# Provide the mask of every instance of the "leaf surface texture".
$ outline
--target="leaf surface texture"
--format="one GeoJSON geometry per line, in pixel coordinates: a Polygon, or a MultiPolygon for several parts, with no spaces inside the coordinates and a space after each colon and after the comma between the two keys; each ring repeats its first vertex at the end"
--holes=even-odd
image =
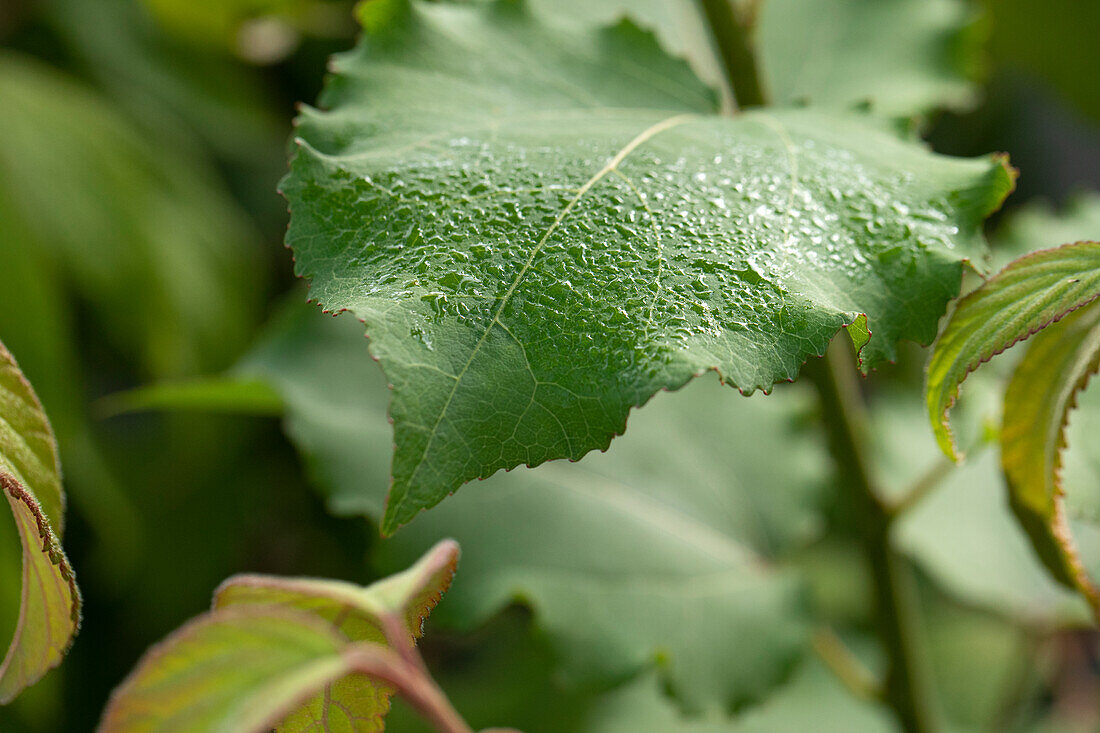
{"type": "Polygon", "coordinates": [[[622,432],[629,409],[710,369],[746,393],[795,377],[806,358],[820,354],[836,330],[864,315],[871,338],[861,353],[868,368],[892,356],[898,339],[931,340],[946,301],[957,292],[963,261],[984,251],[979,223],[1010,190],[1011,177],[1000,160],[954,160],[930,154],[856,118],[791,109],[719,117],[714,97],[684,64],[663,54],[651,37],[626,22],[607,30],[566,34],[536,25],[522,7],[509,3],[459,7],[386,1],[364,6],[365,39],[355,51],[339,58],[321,104],[328,111],[306,110],[299,120],[299,149],[283,187],[293,209],[288,241],[314,298],[330,310],[349,310],[366,322],[373,350],[391,381],[397,450],[383,530],[392,531],[466,482],[506,468],[558,458],[578,459],[622,432]]]}

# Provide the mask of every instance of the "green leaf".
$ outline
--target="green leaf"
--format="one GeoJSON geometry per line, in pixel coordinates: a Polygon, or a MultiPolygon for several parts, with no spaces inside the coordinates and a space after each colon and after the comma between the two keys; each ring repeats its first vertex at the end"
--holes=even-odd
{"type": "MultiPolygon", "coordinates": [[[[440,622],[464,628],[480,625],[516,598],[528,602],[560,657],[564,674],[573,681],[607,686],[659,661],[663,674],[688,708],[715,708],[760,696],[782,679],[805,644],[806,611],[799,581],[779,560],[820,533],[829,462],[820,439],[806,428],[813,397],[800,386],[788,387],[763,400],[744,400],[712,379],[699,380],[677,395],[662,394],[632,418],[632,431],[606,454],[592,456],[582,465],[551,465],[541,470],[500,475],[449,502],[380,548],[384,569],[400,567],[441,534],[456,535],[464,547],[464,584],[452,592],[440,622]],[[744,650],[731,659],[724,646],[744,650]]],[[[332,510],[381,515],[389,455],[385,379],[366,355],[361,326],[350,319],[319,318],[315,308],[297,303],[277,317],[255,350],[235,371],[244,379],[268,378],[284,398],[286,431],[305,456],[314,481],[327,493],[332,510]]]]}
{"type": "Polygon", "coordinates": [[[888,733],[895,730],[888,711],[878,703],[856,700],[820,662],[810,660],[798,670],[790,683],[761,705],[748,710],[733,721],[714,716],[704,720],[683,717],[664,699],[657,680],[648,675],[597,700],[581,732],[586,733],[766,733],[811,730],[817,733],[888,733]]]}
{"type": "MultiPolygon", "coordinates": [[[[768,0],[760,5],[754,37],[765,89],[775,104],[811,103],[837,109],[868,103],[877,114],[907,118],[943,106],[958,107],[972,104],[976,93],[971,78],[981,34],[976,31],[973,7],[958,0],[768,0]]],[[[701,80],[717,90],[726,84],[697,0],[528,0],[534,11],[573,28],[611,23],[624,16],[655,32],[666,50],[689,61],[701,80]]],[[[741,8],[742,15],[752,12],[748,7],[741,8]]]]}
{"type": "Polygon", "coordinates": [[[399,620],[411,642],[421,636],[424,621],[449,587],[457,565],[459,551],[457,542],[446,540],[438,543],[409,569],[390,576],[365,588],[339,581],[306,578],[292,579],[259,575],[241,575],[227,580],[215,593],[214,608],[251,604],[278,605],[306,610],[325,618],[349,638],[356,641],[384,641],[390,618],[399,620]]]}
{"type": "Polygon", "coordinates": [[[622,432],[629,409],[710,369],[746,393],[795,377],[805,358],[821,354],[834,332],[864,314],[873,337],[862,352],[867,369],[892,356],[898,339],[931,340],[947,300],[956,294],[963,261],[984,251],[979,222],[1009,191],[1012,179],[1001,160],[953,160],[936,156],[853,119],[797,110],[719,117],[709,91],[631,25],[569,36],[535,25],[522,8],[503,2],[480,8],[387,1],[394,17],[339,60],[321,103],[331,111],[305,110],[299,121],[299,149],[283,187],[294,211],[287,242],[294,248],[298,273],[311,280],[311,296],[330,310],[348,309],[366,322],[373,352],[391,379],[397,451],[383,531],[389,533],[466,482],[523,463],[533,466],[554,458],[578,459],[622,432]]]}
{"type": "Polygon", "coordinates": [[[1066,446],[1065,433],[1070,411],[1076,404],[1077,395],[1100,366],[1100,307],[1095,302],[1066,316],[1034,336],[1026,354],[1014,373],[1005,395],[1004,417],[1001,435],[1002,465],[1008,482],[1010,503],[1043,562],[1061,583],[1082,592],[1100,619],[1100,592],[1090,579],[1073,541],[1063,498],[1061,453],[1066,446]]]}
{"type": "Polygon", "coordinates": [[[387,647],[406,634],[409,645],[420,635],[422,623],[450,584],[458,558],[458,545],[443,540],[410,569],[364,588],[336,581],[241,575],[224,583],[216,592],[213,610],[193,620],[146,653],[133,672],[112,695],[99,728],[106,733],[182,729],[200,731],[264,731],[276,726],[283,732],[317,730],[382,731],[393,691],[390,672],[398,651],[387,647]]]}
{"type": "Polygon", "coordinates": [[[245,414],[250,415],[280,415],[283,410],[282,400],[276,391],[265,381],[251,381],[232,376],[225,376],[162,382],[110,395],[99,400],[96,404],[99,413],[105,417],[128,413],[155,410],[188,410],[245,414]]]}
{"type": "MultiPolygon", "coordinates": [[[[18,617],[14,633],[0,667],[0,704],[6,704],[61,662],[80,624],[80,598],[73,573],[59,543],[63,505],[57,449],[48,421],[35,394],[10,353],[0,343],[0,487],[11,509],[22,546],[22,590],[18,617]]],[[[4,583],[15,585],[15,578],[7,577],[4,583]]]]}
{"type": "Polygon", "coordinates": [[[950,431],[947,413],[957,398],[959,387],[968,374],[989,359],[1068,313],[1100,296],[1100,242],[1080,242],[1075,244],[1033,253],[1013,261],[981,287],[960,300],[934,348],[927,370],[926,399],[928,414],[941,449],[956,461],[960,458],[950,431]]]}
{"type": "Polygon", "coordinates": [[[528,605],[559,655],[563,675],[573,684],[604,687],[654,665],[685,711],[725,711],[762,698],[783,680],[807,647],[809,619],[802,579],[778,558],[812,534],[821,520],[811,509],[824,461],[819,445],[789,422],[810,399],[804,391],[769,397],[766,404],[744,401],[709,380],[690,385],[685,394],[665,395],[633,417],[632,431],[605,454],[590,457],[583,465],[550,465],[536,472],[498,476],[443,505],[377,549],[383,569],[401,565],[443,531],[455,536],[464,546],[464,583],[453,591],[439,623],[470,630],[516,600],[528,605]],[[790,445],[781,461],[760,445],[790,445]]]}
{"type": "Polygon", "coordinates": [[[846,107],[868,103],[876,113],[893,117],[910,117],[943,106],[962,107],[973,103],[976,91],[970,79],[974,57],[978,55],[979,36],[975,31],[973,6],[957,0],[768,0],[762,4],[756,38],[765,85],[777,105],[804,102],[833,107],[846,107]]]}
{"type": "Polygon", "coordinates": [[[146,373],[167,378],[226,366],[248,339],[259,296],[256,237],[249,222],[219,185],[216,175],[197,155],[180,154],[152,142],[93,91],[30,58],[7,51],[0,55],[0,91],[6,113],[0,121],[0,153],[4,174],[0,180],[0,213],[6,224],[0,239],[0,263],[21,256],[11,250],[30,249],[30,260],[41,263],[49,277],[61,277],[84,303],[109,345],[130,356],[146,373]]]}

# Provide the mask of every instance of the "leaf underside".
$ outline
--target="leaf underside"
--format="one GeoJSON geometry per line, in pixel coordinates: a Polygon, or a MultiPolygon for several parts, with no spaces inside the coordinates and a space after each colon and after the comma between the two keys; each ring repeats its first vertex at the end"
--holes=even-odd
{"type": "Polygon", "coordinates": [[[1015,371],[1005,394],[1004,421],[1001,436],[1002,466],[1009,485],[1010,504],[1044,563],[1060,582],[1082,593],[1096,612],[1100,616],[1100,593],[1085,571],[1072,538],[1066,512],[1062,482],[1062,453],[1066,446],[1066,428],[1079,393],[1100,365],[1100,304],[1093,303],[1068,315],[1032,337],[1027,353],[1015,371]]]}
{"type": "Polygon", "coordinates": [[[299,120],[299,150],[282,187],[293,209],[289,238],[299,274],[311,280],[311,296],[331,311],[350,310],[366,323],[372,350],[392,382],[396,449],[383,531],[389,533],[469,480],[522,464],[581,457],[622,432],[629,409],[710,369],[746,393],[795,378],[805,358],[821,354],[834,332],[863,315],[873,337],[862,352],[866,369],[892,356],[899,338],[929,342],[948,299],[957,293],[963,260],[984,252],[979,223],[1011,189],[1011,177],[1001,160],[953,160],[928,153],[853,118],[796,110],[719,117],[713,96],[682,63],[663,55],[652,38],[626,23],[598,32],[562,35],[532,23],[525,10],[509,2],[466,8],[378,0],[362,45],[337,60],[320,111],[306,108],[299,120]]]}
{"type": "MultiPolygon", "coordinates": [[[[0,486],[14,517],[16,530],[22,546],[21,601],[14,634],[0,667],[0,704],[8,703],[61,661],[78,629],[80,618],[80,597],[72,570],[62,550],[54,527],[60,528],[63,500],[56,446],[48,421],[35,394],[10,353],[0,343],[0,486]]],[[[4,582],[15,584],[15,578],[6,578],[4,582]]]]}

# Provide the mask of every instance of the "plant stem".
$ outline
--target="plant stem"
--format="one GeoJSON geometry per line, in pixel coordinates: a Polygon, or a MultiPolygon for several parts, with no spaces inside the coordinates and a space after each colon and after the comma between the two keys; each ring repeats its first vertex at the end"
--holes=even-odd
{"type": "Polygon", "coordinates": [[[380,679],[393,686],[406,701],[441,733],[473,733],[471,727],[467,724],[432,678],[402,619],[397,614],[382,614],[382,632],[390,646],[367,642],[353,645],[346,653],[357,671],[380,679]]]}
{"type": "Polygon", "coordinates": [[[766,105],[766,97],[758,70],[756,58],[752,48],[751,29],[747,18],[738,17],[738,11],[734,6],[734,0],[698,0],[722,62],[728,85],[739,108],[766,105]]]}
{"type": "Polygon", "coordinates": [[[865,450],[865,410],[859,390],[851,347],[844,336],[837,336],[822,362],[809,365],[805,372],[818,389],[830,447],[853,520],[850,529],[861,547],[870,571],[874,587],[878,636],[888,656],[888,667],[883,687],[883,699],[892,707],[904,729],[911,733],[928,733],[938,728],[917,631],[917,601],[910,568],[893,547],[890,538],[894,513],[882,500],[873,480],[865,450]]]}
{"type": "MultiPolygon", "coordinates": [[[[892,546],[890,532],[894,515],[875,486],[865,450],[865,408],[856,378],[855,364],[849,340],[842,335],[834,340],[822,362],[808,364],[804,372],[814,381],[820,395],[825,425],[842,486],[851,505],[852,533],[861,546],[871,573],[874,588],[878,634],[889,660],[882,695],[908,733],[931,733],[938,728],[920,647],[916,639],[917,601],[910,568],[892,546]]],[[[751,43],[756,12],[741,12],[733,0],[697,0],[724,66],[730,94],[741,107],[766,105],[767,100],[751,43]]]]}
{"type": "Polygon", "coordinates": [[[812,641],[814,650],[830,669],[853,694],[860,698],[871,700],[883,698],[880,682],[876,678],[851,651],[831,628],[823,627],[815,632],[812,641]]]}
{"type": "Polygon", "coordinates": [[[355,671],[378,679],[390,685],[423,717],[441,733],[474,733],[469,725],[464,721],[432,679],[408,662],[399,654],[383,645],[370,642],[363,642],[349,646],[343,653],[355,671]]]}
{"type": "Polygon", "coordinates": [[[895,517],[905,514],[941,485],[944,479],[948,476],[957,468],[957,464],[940,455],[933,465],[908,488],[901,493],[898,499],[890,504],[889,511],[895,517]]]}

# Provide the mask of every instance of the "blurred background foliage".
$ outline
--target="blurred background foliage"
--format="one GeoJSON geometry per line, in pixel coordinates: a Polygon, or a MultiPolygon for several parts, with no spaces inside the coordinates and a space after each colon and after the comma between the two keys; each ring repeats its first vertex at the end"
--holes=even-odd
{"type": "MultiPolygon", "coordinates": [[[[59,437],[69,499],[65,544],[86,599],[84,626],[66,663],[0,713],[2,731],[91,730],[108,695],[148,646],[208,605],[211,590],[226,576],[243,571],[320,575],[362,582],[399,567],[441,534],[482,536],[486,511],[458,496],[382,545],[373,524],[384,492],[391,438],[383,413],[385,390],[355,323],[325,321],[305,300],[283,243],[286,207],[276,194],[296,101],[316,98],[328,55],[354,43],[353,3],[342,0],[4,0],[0,8],[0,334],[38,391],[59,437]],[[273,418],[179,410],[109,417],[106,395],[152,383],[226,372],[234,379],[265,379],[277,394],[260,393],[261,413],[286,406],[285,426],[273,418]]],[[[1100,724],[1100,664],[1096,634],[1085,630],[1082,604],[1045,577],[1007,512],[991,449],[946,477],[900,528],[899,539],[918,570],[930,661],[946,716],[956,730],[1095,730],[1100,724]]],[[[1093,59],[1100,4],[1086,0],[989,0],[977,28],[989,38],[980,60],[981,92],[969,108],[933,116],[922,132],[942,152],[967,156],[1004,149],[1022,171],[1018,192],[991,225],[999,258],[1100,233],[1100,111],[1093,59]]],[[[637,731],[640,724],[667,731],[890,730],[890,716],[851,695],[812,654],[768,703],[748,709],[734,724],[682,719],[653,674],[581,684],[563,672],[553,634],[553,593],[531,578],[494,600],[479,623],[452,621],[446,599],[426,638],[428,662],[474,726],[510,724],[528,731],[637,731]]],[[[830,527],[845,521],[828,486],[814,481],[829,472],[816,444],[804,448],[789,487],[765,483],[785,446],[752,444],[735,431],[723,438],[743,449],[711,465],[691,453],[692,442],[739,410],[751,417],[761,400],[782,404],[784,442],[813,422],[798,385],[745,404],[723,395],[718,411],[667,413],[666,394],[658,398],[666,424],[676,424],[681,465],[649,467],[641,412],[637,440],[607,458],[640,484],[686,470],[698,485],[730,471],[742,478],[728,495],[763,513],[758,525],[730,528],[762,554],[809,579],[814,618],[834,628],[872,670],[880,664],[870,639],[869,592],[858,556],[830,527]]],[[[896,364],[868,381],[886,485],[904,487],[940,461],[917,400],[925,352],[914,347],[896,364]]],[[[511,541],[500,523],[496,546],[471,544],[450,603],[459,609],[493,578],[484,566],[511,541]]],[[[1092,489],[1071,495],[1080,516],[1100,516],[1100,452],[1071,453],[1069,481],[1092,489]]],[[[963,406],[973,443],[980,443],[1000,389],[995,376],[978,375],[963,406]]],[[[1095,444],[1099,398],[1092,394],[1070,444],[1095,444]]],[[[550,523],[531,522],[544,543],[586,541],[550,523]]],[[[398,703],[391,730],[423,730],[398,703]]],[[[505,497],[492,512],[539,512],[505,497]]]]}

